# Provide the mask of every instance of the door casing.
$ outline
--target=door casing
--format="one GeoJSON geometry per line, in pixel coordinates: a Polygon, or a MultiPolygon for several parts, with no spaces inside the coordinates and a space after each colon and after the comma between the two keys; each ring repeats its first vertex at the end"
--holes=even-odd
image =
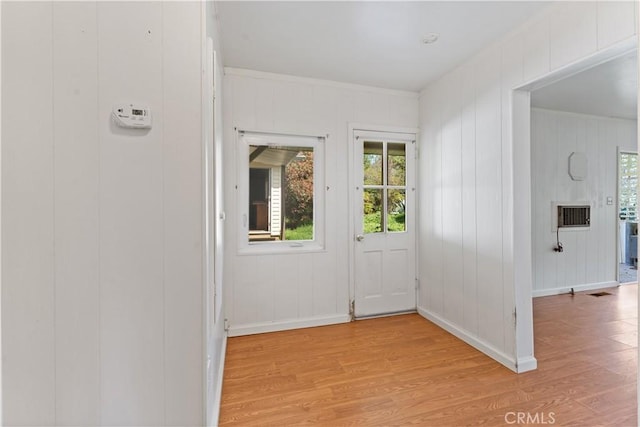
{"type": "MultiPolygon", "coordinates": [[[[370,132],[380,132],[394,134],[405,134],[410,135],[415,142],[415,157],[414,161],[415,173],[415,181],[412,187],[415,188],[415,207],[414,211],[415,221],[415,249],[414,253],[415,259],[415,278],[419,277],[419,248],[417,231],[419,228],[419,201],[417,198],[419,177],[418,163],[419,153],[418,128],[390,126],[361,123],[349,123],[348,130],[348,145],[349,161],[348,180],[349,190],[348,194],[349,198],[348,211],[349,235],[348,239],[349,245],[349,298],[348,305],[351,318],[355,319],[354,305],[356,292],[355,285],[355,236],[356,234],[354,225],[356,212],[354,208],[355,204],[356,188],[354,165],[355,165],[355,131],[370,132]]],[[[418,304],[418,283],[416,280],[416,304],[418,304]]]]}

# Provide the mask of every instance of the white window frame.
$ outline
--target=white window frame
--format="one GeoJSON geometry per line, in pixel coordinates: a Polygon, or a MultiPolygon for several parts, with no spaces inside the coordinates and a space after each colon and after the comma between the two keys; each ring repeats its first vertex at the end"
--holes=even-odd
{"type": "Polygon", "coordinates": [[[259,132],[245,131],[239,130],[237,138],[237,178],[238,246],[238,254],[319,252],[325,250],[325,137],[316,136],[293,135],[259,132]],[[314,150],[314,184],[313,223],[314,235],[313,240],[303,241],[277,241],[249,242],[249,159],[250,145],[310,147],[314,150]]]}

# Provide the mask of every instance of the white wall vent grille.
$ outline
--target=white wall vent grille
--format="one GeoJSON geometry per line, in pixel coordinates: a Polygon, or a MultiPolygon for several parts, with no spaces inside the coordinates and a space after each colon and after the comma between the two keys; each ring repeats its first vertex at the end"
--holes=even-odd
{"type": "Polygon", "coordinates": [[[586,205],[582,205],[580,206],[558,206],[558,228],[567,227],[590,227],[590,206],[586,205]]]}

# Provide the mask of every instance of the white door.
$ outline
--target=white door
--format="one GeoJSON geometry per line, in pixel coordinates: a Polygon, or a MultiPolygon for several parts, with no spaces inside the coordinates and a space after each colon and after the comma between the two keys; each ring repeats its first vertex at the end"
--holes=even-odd
{"type": "Polygon", "coordinates": [[[360,317],[416,310],[415,236],[416,232],[415,207],[415,135],[374,132],[354,131],[354,166],[355,190],[354,199],[354,246],[355,316],[360,317]]]}

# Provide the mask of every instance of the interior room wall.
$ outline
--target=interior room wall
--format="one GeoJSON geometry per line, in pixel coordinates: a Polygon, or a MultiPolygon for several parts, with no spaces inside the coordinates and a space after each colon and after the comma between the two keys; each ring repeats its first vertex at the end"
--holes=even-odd
{"type": "Polygon", "coordinates": [[[601,117],[539,109],[532,109],[531,121],[533,252],[533,296],[540,296],[568,292],[572,287],[576,291],[617,285],[616,276],[618,266],[616,234],[617,230],[617,150],[637,152],[636,121],[601,117]],[[551,203],[558,202],[588,202],[591,206],[591,225],[589,230],[560,231],[560,239],[564,248],[564,253],[553,252],[556,241],[556,233],[553,227],[551,203]],[[587,178],[582,181],[573,181],[568,173],[568,159],[572,152],[586,153],[588,164],[587,178]],[[607,204],[608,197],[612,197],[612,205],[607,204]]]}
{"type": "Polygon", "coordinates": [[[4,425],[200,425],[204,423],[203,238],[202,76],[201,72],[202,6],[197,2],[2,2],[2,10],[2,221],[2,320],[4,425]],[[109,117],[114,103],[141,103],[151,107],[153,128],[148,131],[116,128],[109,117]]]}
{"type": "Polygon", "coordinates": [[[237,189],[238,176],[235,129],[306,135],[327,135],[325,170],[326,184],[325,249],[313,252],[280,254],[238,255],[237,239],[227,239],[225,255],[225,299],[230,335],[235,335],[349,321],[349,226],[348,205],[349,201],[348,174],[348,126],[349,122],[406,127],[415,127],[417,123],[417,94],[242,70],[227,69],[225,80],[224,116],[225,124],[225,201],[227,216],[225,234],[232,236],[238,236],[237,189]]]}
{"type": "Polygon", "coordinates": [[[515,283],[514,258],[525,249],[514,246],[514,176],[519,170],[515,168],[512,132],[512,89],[526,82],[532,81],[621,41],[635,37],[637,11],[635,2],[564,2],[555,4],[426,88],[420,98],[421,153],[419,162],[420,186],[419,190],[420,228],[419,236],[420,274],[419,312],[511,368],[519,371],[536,368],[530,331],[524,330],[516,337],[516,322],[531,322],[531,309],[516,312],[515,291],[530,293],[531,283],[515,283]]]}

